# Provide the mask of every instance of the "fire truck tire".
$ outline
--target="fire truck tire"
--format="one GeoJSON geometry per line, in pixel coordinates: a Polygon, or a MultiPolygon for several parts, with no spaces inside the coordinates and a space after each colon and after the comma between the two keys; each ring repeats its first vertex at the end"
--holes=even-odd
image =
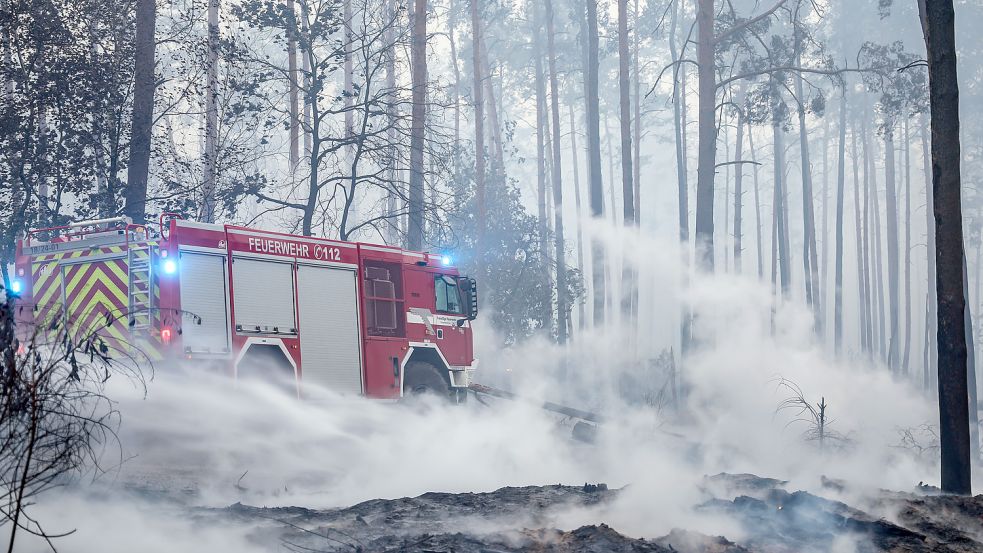
{"type": "Polygon", "coordinates": [[[430,363],[414,361],[407,364],[404,376],[404,389],[403,394],[404,398],[416,398],[430,394],[442,398],[450,398],[450,389],[447,381],[436,367],[430,363]]]}

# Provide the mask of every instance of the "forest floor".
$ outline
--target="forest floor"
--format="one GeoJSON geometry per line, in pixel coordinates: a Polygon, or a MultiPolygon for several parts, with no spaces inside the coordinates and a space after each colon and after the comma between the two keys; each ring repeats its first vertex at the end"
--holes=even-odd
{"type": "MultiPolygon", "coordinates": [[[[262,508],[239,503],[223,508],[197,508],[192,511],[196,522],[241,525],[249,528],[249,540],[266,549],[308,552],[380,552],[413,551],[473,553],[499,553],[525,551],[560,552],[741,552],[912,551],[957,552],[983,551],[983,495],[967,498],[940,495],[928,487],[908,493],[881,491],[852,506],[802,491],[787,491],[783,481],[749,475],[718,474],[704,479],[704,490],[711,499],[695,507],[697,512],[735,521],[739,536],[711,536],[679,528],[658,539],[636,539],[604,524],[602,520],[567,531],[553,526],[558,516],[573,509],[602,513],[604,504],[615,499],[620,492],[602,485],[505,487],[489,493],[428,493],[412,498],[370,500],[347,508],[318,511],[301,507],[262,508]]],[[[826,480],[823,485],[834,495],[843,492],[844,483],[826,480]]]]}

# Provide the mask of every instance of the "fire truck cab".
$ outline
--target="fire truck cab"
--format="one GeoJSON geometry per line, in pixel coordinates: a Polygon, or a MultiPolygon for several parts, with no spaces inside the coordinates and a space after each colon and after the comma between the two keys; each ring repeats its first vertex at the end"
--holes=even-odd
{"type": "Polygon", "coordinates": [[[41,328],[77,343],[94,339],[111,355],[147,355],[158,366],[210,367],[240,378],[264,378],[287,384],[302,397],[317,397],[319,390],[389,399],[430,391],[463,401],[475,364],[471,323],[477,315],[476,281],[460,275],[449,257],[379,245],[338,241],[227,225],[199,223],[168,214],[161,217],[157,230],[134,224],[122,217],[33,231],[18,242],[13,291],[19,293],[29,327],[41,328]]]}

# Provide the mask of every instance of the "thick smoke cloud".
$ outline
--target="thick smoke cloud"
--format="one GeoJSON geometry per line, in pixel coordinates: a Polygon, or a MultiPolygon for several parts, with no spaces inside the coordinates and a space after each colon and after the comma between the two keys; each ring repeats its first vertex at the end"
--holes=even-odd
{"type": "MultiPolygon", "coordinates": [[[[819,489],[820,476],[845,479],[861,490],[877,488],[907,489],[920,480],[931,481],[936,472],[899,447],[898,428],[913,428],[937,419],[933,404],[905,382],[863,362],[836,359],[814,340],[809,310],[793,302],[776,304],[768,286],[735,275],[690,276],[679,297],[692,309],[700,337],[697,349],[679,365],[681,407],[656,409],[637,397],[625,399],[620,381],[641,382],[660,388],[660,373],[628,363],[632,349],[620,328],[596,329],[567,350],[538,340],[500,352],[487,328],[479,328],[480,381],[508,385],[533,399],[557,399],[602,412],[606,419],[591,446],[569,439],[570,424],[530,403],[497,401],[456,406],[431,403],[416,407],[334,395],[321,402],[300,402],[262,384],[234,383],[219,375],[156,374],[146,396],[125,382],[114,383],[109,393],[118,400],[123,422],[120,434],[123,462],[95,480],[68,487],[45,498],[32,512],[56,531],[78,529],[59,543],[71,551],[154,550],[185,551],[250,550],[250,528],[197,523],[190,507],[223,507],[235,502],[263,506],[344,507],[367,499],[412,496],[429,491],[486,491],[505,486],[598,482],[625,489],[616,501],[593,510],[574,509],[549,522],[564,529],[602,521],[629,535],[657,537],[678,526],[738,538],[741,531],[731,522],[696,513],[692,508],[706,498],[700,487],[705,474],[748,472],[790,480],[794,489],[819,489]],[[801,437],[805,427],[790,413],[775,409],[788,394],[775,384],[778,377],[796,382],[812,403],[824,396],[836,431],[849,438],[849,444],[821,450],[801,437]]],[[[650,284],[681,280],[676,247],[623,234],[621,229],[597,229],[611,251],[630,251],[650,284]]],[[[669,302],[656,311],[675,318],[679,303],[669,302]]],[[[521,514],[501,524],[522,524],[521,514]]],[[[107,454],[106,467],[117,460],[107,454]]]]}

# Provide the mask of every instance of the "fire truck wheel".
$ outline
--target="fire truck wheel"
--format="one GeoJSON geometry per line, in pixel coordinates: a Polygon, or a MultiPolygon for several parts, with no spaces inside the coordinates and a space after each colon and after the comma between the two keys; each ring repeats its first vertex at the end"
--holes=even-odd
{"type": "Polygon", "coordinates": [[[429,394],[442,398],[449,398],[450,394],[449,386],[436,367],[429,363],[416,361],[408,363],[405,369],[404,380],[404,398],[411,398],[423,396],[429,394]]]}

